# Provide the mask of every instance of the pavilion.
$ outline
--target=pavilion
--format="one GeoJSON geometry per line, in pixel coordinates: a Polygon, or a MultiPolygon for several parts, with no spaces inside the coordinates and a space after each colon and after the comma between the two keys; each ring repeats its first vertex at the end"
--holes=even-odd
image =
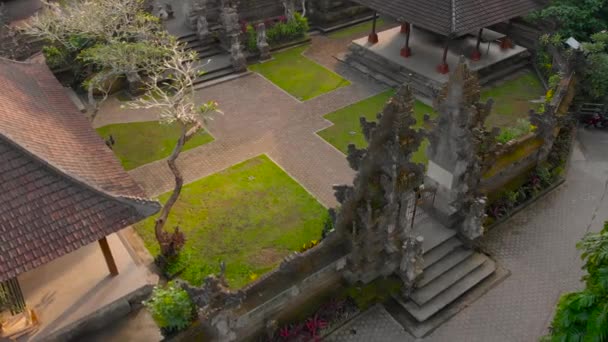
{"type": "MultiPolygon", "coordinates": [[[[59,265],[50,274],[47,267],[40,276],[37,286],[45,286],[45,276],[51,275],[57,278],[63,269],[79,267],[77,263],[53,262],[86,247],[91,252],[91,243],[98,243],[107,267],[106,271],[90,265],[85,271],[104,277],[109,273],[112,279],[118,278],[118,267],[106,237],[157,212],[160,208],[160,203],[145,198],[145,193],[124,170],[112,152],[92,128],[88,119],[78,111],[60,84],[44,63],[17,62],[0,58],[0,163],[0,294],[8,303],[4,303],[13,314],[23,311],[26,303],[18,277],[45,268],[47,264],[59,265]]],[[[72,297],[76,288],[71,286],[72,297]]],[[[75,285],[79,279],[71,279],[75,285]]]]}
{"type": "MultiPolygon", "coordinates": [[[[400,51],[400,55],[405,58],[410,57],[413,53],[410,43],[411,25],[443,37],[444,41],[442,58],[437,68],[438,72],[444,74],[449,73],[449,67],[447,61],[448,50],[451,40],[468,35],[477,35],[477,41],[475,47],[469,56],[473,61],[481,59],[480,43],[484,38],[484,31],[488,27],[518,17],[523,16],[534,10],[541,8],[543,4],[543,0],[429,0],[425,1],[413,0],[352,0],[355,2],[370,8],[376,12],[394,19],[401,24],[401,33],[405,35],[405,43],[400,51]]],[[[507,36],[500,35],[486,34],[486,40],[501,39],[501,48],[509,48],[511,43],[507,36]]],[[[374,16],[373,28],[368,38],[369,43],[373,44],[377,43],[379,38],[376,29],[376,16],[374,16]]]]}

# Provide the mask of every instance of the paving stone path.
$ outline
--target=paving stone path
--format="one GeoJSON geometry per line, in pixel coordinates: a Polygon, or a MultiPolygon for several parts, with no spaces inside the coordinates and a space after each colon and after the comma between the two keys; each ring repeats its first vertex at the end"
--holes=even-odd
{"type": "MultiPolygon", "coordinates": [[[[336,51],[345,47],[328,44],[325,37],[315,37],[311,50],[306,55],[351,80],[352,84],[304,102],[300,102],[261,76],[255,73],[230,81],[199,90],[197,100],[203,101],[214,100],[218,102],[225,115],[216,115],[209,123],[209,131],[215,137],[215,141],[182,153],[178,161],[187,183],[191,182],[261,154],[266,154],[315,196],[326,206],[332,206],[336,203],[333,194],[332,185],[352,182],[353,173],[347,163],[344,155],[314,133],[332,125],[323,115],[383,91],[385,87],[356,74],[332,61],[330,49],[332,45],[336,51]],[[317,41],[322,48],[316,47],[317,41]]],[[[142,186],[149,195],[155,196],[173,188],[173,178],[164,160],[160,160],[135,169],[129,172],[142,186]]],[[[97,127],[115,123],[156,120],[156,114],[152,111],[120,109],[121,102],[114,98],[105,103],[95,121],[97,127]]]]}
{"type": "MultiPolygon", "coordinates": [[[[566,183],[508,221],[488,233],[483,239],[483,246],[502,266],[511,271],[511,275],[503,282],[445,323],[423,341],[449,341],[520,342],[537,341],[540,336],[544,335],[553,315],[556,302],[562,293],[579,289],[582,285],[580,281],[582,263],[575,245],[586,232],[600,230],[604,221],[608,219],[608,149],[608,133],[599,131],[580,129],[566,183]]],[[[354,326],[358,335],[366,336],[368,341],[384,341],[384,337],[400,333],[400,327],[385,323],[380,329],[367,323],[380,319],[383,313],[379,311],[374,311],[355,321],[332,336],[328,341],[355,341],[359,339],[346,339],[354,326]]],[[[395,341],[409,342],[416,340],[408,335],[395,341]]]]}

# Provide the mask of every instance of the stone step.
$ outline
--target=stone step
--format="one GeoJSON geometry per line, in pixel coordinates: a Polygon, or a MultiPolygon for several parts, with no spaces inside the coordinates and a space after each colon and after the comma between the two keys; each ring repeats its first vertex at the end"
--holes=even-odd
{"type": "Polygon", "coordinates": [[[204,73],[203,75],[199,77],[194,81],[194,85],[196,85],[213,80],[229,75],[234,73],[232,66],[231,66],[220,69],[218,69],[208,72],[204,73]]]}
{"type": "Polygon", "coordinates": [[[434,264],[450,253],[456,248],[462,246],[462,242],[456,237],[451,238],[429,252],[423,255],[423,260],[424,264],[423,268],[426,269],[434,264]]]}
{"type": "Polygon", "coordinates": [[[191,32],[178,37],[176,38],[181,42],[187,43],[188,42],[195,41],[199,38],[198,37],[195,32],[191,32]]]}
{"type": "Polygon", "coordinates": [[[482,265],[454,284],[421,307],[411,300],[401,304],[407,311],[410,315],[414,317],[416,321],[423,322],[430,318],[444,308],[477,285],[492,274],[493,274],[496,269],[496,265],[493,261],[486,257],[485,261],[482,265]]]}
{"type": "Polygon", "coordinates": [[[418,223],[414,227],[414,231],[416,235],[422,235],[424,238],[423,247],[423,251],[425,254],[431,251],[436,247],[440,245],[447,240],[456,235],[456,231],[452,229],[447,228],[437,221],[428,215],[424,220],[418,223]]]}
{"type": "Polygon", "coordinates": [[[482,265],[487,258],[485,255],[477,253],[470,256],[465,260],[458,263],[433,281],[423,287],[419,287],[412,293],[411,298],[415,303],[421,306],[428,302],[449,288],[455,283],[482,265]]]}
{"type": "Polygon", "coordinates": [[[455,249],[450,253],[427,269],[425,269],[417,283],[417,288],[424,288],[428,284],[437,278],[441,276],[462,262],[466,259],[472,256],[474,252],[471,250],[460,247],[455,249]]]}

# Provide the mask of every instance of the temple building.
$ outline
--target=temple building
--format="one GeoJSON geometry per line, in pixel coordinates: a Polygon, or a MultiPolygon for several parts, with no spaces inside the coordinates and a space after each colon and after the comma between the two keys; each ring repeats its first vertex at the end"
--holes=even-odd
{"type": "Polygon", "coordinates": [[[114,243],[119,239],[110,235],[157,212],[160,208],[159,203],[145,198],[145,193],[125,171],[111,151],[93,129],[87,117],[79,111],[45,64],[18,62],[0,59],[0,170],[0,293],[4,309],[14,314],[22,312],[28,307],[41,309],[40,319],[48,323],[46,333],[72,319],[68,313],[80,310],[94,311],[97,304],[125,294],[115,292],[124,277],[133,277],[137,272],[121,260],[115,259],[112,249],[124,251],[124,246],[114,243]],[[104,293],[105,298],[78,297],[92,288],[104,293]],[[52,294],[52,305],[39,305],[52,294]],[[126,274],[119,276],[122,267],[126,274]]]}
{"type": "Polygon", "coordinates": [[[354,0],[359,4],[369,7],[381,15],[396,21],[401,26],[380,32],[376,31],[375,19],[369,36],[352,42],[350,55],[346,57],[346,62],[380,80],[393,86],[408,82],[413,86],[417,94],[432,98],[432,89],[440,89],[446,82],[450,67],[456,65],[461,55],[468,57],[469,67],[480,74],[480,81],[484,84],[484,77],[499,72],[506,72],[510,66],[520,64],[528,59],[529,55],[526,48],[516,45],[506,34],[492,30],[492,26],[525,15],[542,6],[541,0],[485,0],[481,1],[467,0],[446,1],[442,0],[419,1],[413,0],[384,1],[380,0],[354,0]]]}

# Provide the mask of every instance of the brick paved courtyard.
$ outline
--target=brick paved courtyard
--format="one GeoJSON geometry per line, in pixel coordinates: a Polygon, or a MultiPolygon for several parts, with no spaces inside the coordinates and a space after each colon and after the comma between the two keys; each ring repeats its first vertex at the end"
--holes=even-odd
{"type": "MultiPolygon", "coordinates": [[[[566,183],[508,221],[488,233],[483,239],[483,247],[504,267],[511,271],[511,276],[429,335],[424,341],[478,341],[491,342],[536,341],[544,334],[552,318],[554,307],[561,293],[579,289],[582,263],[574,244],[588,231],[599,231],[603,222],[608,219],[608,198],[606,198],[608,182],[608,136],[605,132],[580,129],[566,183]]],[[[386,341],[383,336],[396,336],[402,329],[394,324],[385,323],[381,325],[369,324],[385,317],[383,310],[374,310],[349,325],[331,337],[329,341],[358,341],[360,338],[344,339],[352,334],[351,329],[355,328],[358,336],[366,336],[368,341],[386,341]]],[[[401,335],[400,341],[415,341],[410,335],[401,335]]]]}
{"type": "MultiPolygon", "coordinates": [[[[431,341],[534,341],[545,332],[560,293],[577,289],[580,285],[581,263],[575,244],[587,230],[599,230],[602,221],[608,218],[608,201],[605,197],[608,178],[608,133],[580,130],[566,183],[505,223],[488,233],[483,240],[483,246],[503,267],[511,271],[511,276],[442,326],[424,340],[431,341]]],[[[312,47],[306,55],[349,79],[353,84],[305,102],[299,102],[257,74],[253,74],[200,90],[200,101],[217,100],[225,114],[210,122],[209,129],[216,141],[183,153],[178,161],[188,183],[260,154],[266,154],[325,205],[335,205],[332,184],[350,182],[353,175],[343,155],[314,133],[332,124],[321,117],[325,114],[383,91],[384,87],[340,67],[331,56],[345,48],[330,44],[325,37],[315,37],[312,47]]],[[[339,341],[388,341],[387,337],[395,336],[400,341],[413,341],[381,308],[375,307],[328,340],[339,341]],[[357,338],[347,338],[353,328],[357,331],[357,338]]],[[[162,160],[131,170],[131,174],[153,197],[172,188],[172,177],[162,160]]],[[[119,101],[108,101],[94,124],[99,127],[111,123],[154,120],[156,115],[150,112],[118,110],[119,101]]]]}

